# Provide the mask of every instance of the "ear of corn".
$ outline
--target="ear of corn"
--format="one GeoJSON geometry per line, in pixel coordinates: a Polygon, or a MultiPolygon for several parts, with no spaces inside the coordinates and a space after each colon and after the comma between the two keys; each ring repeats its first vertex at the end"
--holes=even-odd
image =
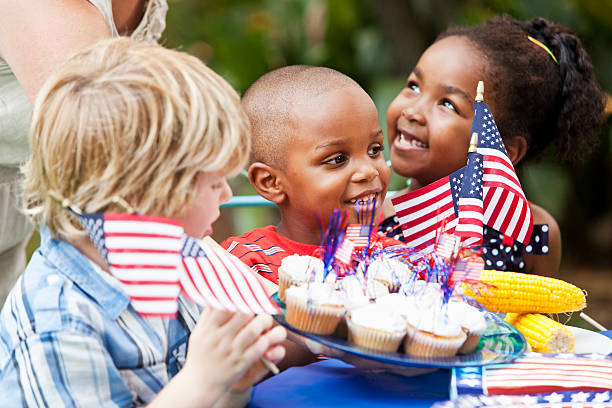
{"type": "Polygon", "coordinates": [[[483,270],[480,277],[480,284],[469,284],[463,281],[462,286],[465,294],[472,297],[487,309],[492,312],[535,313],[559,313],[582,310],[587,306],[584,292],[576,286],[561,280],[553,278],[514,272],[483,270]]]}
{"type": "Polygon", "coordinates": [[[541,314],[525,314],[507,313],[505,320],[514,326],[524,335],[531,350],[535,352],[552,353],[557,353],[572,352],[575,344],[575,339],[573,335],[567,327],[541,314]]]}

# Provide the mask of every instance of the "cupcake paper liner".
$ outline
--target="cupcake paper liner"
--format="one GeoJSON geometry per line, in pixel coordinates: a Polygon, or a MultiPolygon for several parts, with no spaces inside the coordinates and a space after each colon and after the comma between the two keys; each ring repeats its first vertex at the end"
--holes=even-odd
{"type": "Polygon", "coordinates": [[[342,306],[324,305],[310,305],[310,307],[303,303],[297,302],[293,299],[287,299],[286,304],[286,314],[285,319],[287,323],[300,330],[311,333],[327,335],[333,333],[344,315],[344,309],[342,306]]]}
{"type": "Polygon", "coordinates": [[[463,345],[459,348],[458,353],[461,354],[468,354],[473,352],[477,347],[481,337],[482,337],[482,333],[477,332],[473,333],[467,331],[466,333],[467,337],[463,345]]]}
{"type": "Polygon", "coordinates": [[[389,332],[382,330],[367,327],[356,324],[347,316],[347,322],[349,333],[348,340],[359,346],[382,351],[393,352],[397,351],[406,333],[404,332],[389,332]]]}
{"type": "Polygon", "coordinates": [[[404,341],[404,349],[406,354],[423,357],[439,357],[454,356],[466,340],[466,335],[462,330],[458,336],[452,337],[442,337],[425,331],[417,330],[412,326],[409,325],[406,337],[404,341]]]}

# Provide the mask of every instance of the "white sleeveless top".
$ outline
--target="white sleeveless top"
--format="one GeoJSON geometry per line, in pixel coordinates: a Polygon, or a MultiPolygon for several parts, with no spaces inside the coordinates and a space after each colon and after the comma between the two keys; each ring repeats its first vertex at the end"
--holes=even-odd
{"type": "MultiPolygon", "coordinates": [[[[18,82],[14,74],[6,62],[0,57],[0,181],[14,178],[18,173],[18,166],[26,160],[29,152],[28,139],[29,120],[31,115],[31,105],[23,89],[18,82]]],[[[131,35],[132,38],[149,42],[157,42],[165,28],[165,20],[168,7],[167,0],[145,0],[145,10],[142,20],[131,35]]],[[[111,0],[89,0],[101,13],[109,27],[113,37],[120,36],[113,20],[111,0]]]]}

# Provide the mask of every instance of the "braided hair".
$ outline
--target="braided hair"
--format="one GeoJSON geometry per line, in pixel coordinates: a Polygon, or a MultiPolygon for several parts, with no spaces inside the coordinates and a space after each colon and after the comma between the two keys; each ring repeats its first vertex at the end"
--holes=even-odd
{"type": "Polygon", "coordinates": [[[598,133],[604,118],[605,95],[598,86],[591,61],[580,40],[566,27],[538,18],[522,22],[505,15],[493,18],[483,25],[454,27],[442,33],[437,40],[451,36],[464,36],[482,53],[485,60],[485,98],[493,102],[496,123],[503,137],[521,136],[526,139],[528,148],[524,160],[538,158],[550,144],[556,144],[558,157],[565,161],[574,162],[592,150],[597,145],[598,133]],[[541,47],[529,40],[528,35],[546,45],[556,58],[557,62],[541,47]]]}

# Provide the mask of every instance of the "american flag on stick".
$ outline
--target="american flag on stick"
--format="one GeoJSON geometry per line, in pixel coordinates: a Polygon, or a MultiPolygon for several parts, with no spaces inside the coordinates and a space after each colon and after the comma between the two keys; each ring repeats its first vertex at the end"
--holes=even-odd
{"type": "Polygon", "coordinates": [[[120,281],[134,308],[140,315],[173,317],[177,311],[177,300],[180,290],[177,268],[181,257],[181,247],[183,236],[183,227],[177,222],[168,218],[117,213],[95,214],[82,214],[76,213],[93,243],[105,259],[113,276],[120,281]]]}
{"type": "Polygon", "coordinates": [[[350,239],[343,239],[342,242],[336,251],[335,255],[335,259],[345,264],[350,264],[353,252],[355,245],[350,239]]]}
{"type": "Polygon", "coordinates": [[[142,316],[174,317],[178,309],[177,298],[181,290],[198,305],[248,313],[278,313],[278,307],[267,295],[262,285],[248,267],[235,257],[221,249],[207,245],[185,234],[181,225],[173,219],[136,214],[107,213],[103,214],[85,214],[75,211],[89,237],[106,261],[112,274],[122,283],[132,307],[142,316]]]}
{"type": "Polygon", "coordinates": [[[481,274],[484,269],[484,262],[481,257],[474,256],[469,258],[456,261],[452,272],[449,279],[449,283],[451,286],[460,281],[480,281],[481,274]]]}
{"type": "Polygon", "coordinates": [[[481,222],[526,245],[529,241],[533,224],[532,214],[489,108],[482,100],[483,86],[480,81],[477,99],[474,104],[475,113],[472,125],[472,134],[478,134],[478,146],[475,153],[470,154],[468,165],[453,173],[422,188],[392,199],[407,245],[418,250],[431,251],[438,233],[456,233],[468,238],[467,243],[472,245],[481,241],[482,227],[478,233],[480,211],[484,212],[481,222]],[[481,196],[483,202],[481,211],[479,200],[481,196]],[[476,191],[476,185],[482,189],[476,191]],[[460,207],[464,203],[462,212],[460,207]]]}
{"type": "Polygon", "coordinates": [[[457,218],[455,214],[455,203],[458,199],[463,177],[463,168],[420,189],[395,197],[391,199],[400,223],[407,245],[417,250],[429,252],[434,249],[437,236],[443,233],[453,234],[457,225],[457,218]]]}
{"type": "Polygon", "coordinates": [[[210,246],[189,236],[185,236],[179,273],[181,287],[188,297],[198,304],[215,308],[257,314],[262,313],[275,314],[279,312],[279,308],[268,296],[263,287],[250,268],[237,258],[223,249],[210,246]]]}
{"type": "Polygon", "coordinates": [[[354,244],[354,248],[364,248],[368,247],[372,230],[372,225],[366,224],[349,224],[346,229],[345,240],[350,240],[354,244]]]}
{"type": "Polygon", "coordinates": [[[475,113],[472,128],[474,133],[476,128],[479,135],[477,152],[482,155],[484,173],[483,177],[484,197],[484,224],[526,245],[529,243],[533,225],[532,213],[502,139],[489,108],[482,100],[482,95],[484,86],[480,80],[477,100],[474,104],[475,113]]]}
{"type": "Polygon", "coordinates": [[[455,230],[455,234],[463,239],[464,246],[468,247],[482,244],[483,240],[483,185],[482,181],[483,175],[483,159],[482,155],[476,152],[478,141],[478,133],[472,133],[472,138],[470,144],[470,149],[468,155],[468,161],[463,173],[464,176],[461,185],[459,197],[457,203],[458,222],[455,230]]]}

